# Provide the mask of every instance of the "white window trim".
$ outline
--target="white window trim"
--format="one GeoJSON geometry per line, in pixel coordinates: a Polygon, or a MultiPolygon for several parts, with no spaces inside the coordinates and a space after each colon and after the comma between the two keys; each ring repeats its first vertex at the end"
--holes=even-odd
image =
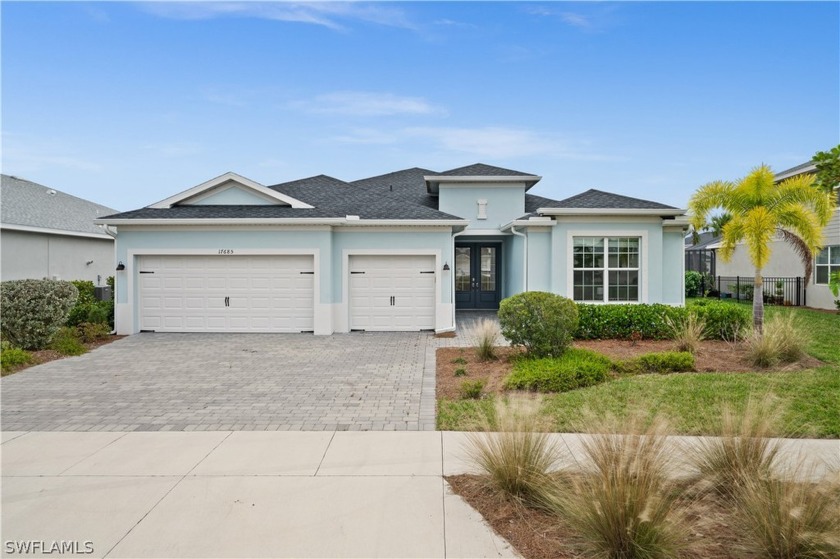
{"type": "Polygon", "coordinates": [[[822,250],[829,249],[831,253],[835,250],[840,251],[840,244],[838,245],[827,245],[821,248],[817,254],[814,259],[814,268],[813,279],[814,285],[828,285],[828,282],[823,283],[817,281],[817,267],[827,267],[829,270],[829,278],[832,265],[833,266],[838,266],[835,264],[831,264],[830,259],[830,253],[829,256],[829,262],[825,264],[817,264],[817,258],[822,250]]]}
{"type": "MultiPolygon", "coordinates": [[[[569,230],[567,234],[567,269],[566,288],[569,299],[574,300],[574,237],[602,237],[606,238],[621,237],[636,237],[640,239],[640,260],[638,269],[641,276],[640,289],[640,296],[638,301],[580,301],[587,304],[636,304],[649,302],[649,268],[648,264],[649,260],[648,254],[649,248],[648,232],[644,230],[618,230],[614,231],[592,230],[569,230]]],[[[603,269],[608,273],[608,267],[603,269]]],[[[604,293],[606,298],[609,293],[604,293]]]]}

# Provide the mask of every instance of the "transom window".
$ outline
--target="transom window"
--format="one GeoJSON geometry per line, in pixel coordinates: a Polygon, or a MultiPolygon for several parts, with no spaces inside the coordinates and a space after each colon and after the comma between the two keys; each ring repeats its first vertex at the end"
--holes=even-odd
{"type": "Polygon", "coordinates": [[[638,302],[639,298],[640,237],[574,237],[573,246],[573,264],[574,274],[573,297],[575,301],[588,302],[638,302]]]}
{"type": "Polygon", "coordinates": [[[832,245],[823,248],[816,257],[815,268],[816,268],[815,281],[816,284],[829,284],[829,274],[836,272],[840,272],[840,245],[832,245]]]}

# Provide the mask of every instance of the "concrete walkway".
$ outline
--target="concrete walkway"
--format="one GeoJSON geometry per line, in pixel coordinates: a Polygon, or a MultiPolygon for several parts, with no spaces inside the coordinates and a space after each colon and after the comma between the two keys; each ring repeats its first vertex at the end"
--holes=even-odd
{"type": "MultiPolygon", "coordinates": [[[[75,542],[83,550],[89,541],[95,557],[515,557],[517,553],[485,524],[482,518],[451,491],[442,476],[475,471],[464,451],[467,434],[446,432],[238,432],[2,432],[2,537],[6,556],[10,545],[25,545],[29,542],[75,542]]],[[[840,440],[785,440],[784,458],[789,464],[801,457],[816,467],[815,475],[835,475],[828,468],[840,457],[840,440]]],[[[555,434],[556,439],[567,451],[568,461],[579,458],[582,435],[555,434]]],[[[693,437],[673,437],[678,444],[692,443],[693,437]]]]}

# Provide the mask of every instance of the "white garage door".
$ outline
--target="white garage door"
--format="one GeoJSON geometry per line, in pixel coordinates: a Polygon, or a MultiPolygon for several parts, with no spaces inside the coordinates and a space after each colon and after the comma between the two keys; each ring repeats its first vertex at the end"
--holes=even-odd
{"type": "Polygon", "coordinates": [[[140,329],[164,332],[296,332],[313,331],[313,256],[141,256],[138,269],[140,329]]]}
{"type": "Polygon", "coordinates": [[[350,257],[349,303],[350,307],[350,328],[354,330],[385,331],[413,331],[435,328],[435,300],[436,278],[434,256],[402,256],[380,255],[374,256],[359,255],[350,257]]]}

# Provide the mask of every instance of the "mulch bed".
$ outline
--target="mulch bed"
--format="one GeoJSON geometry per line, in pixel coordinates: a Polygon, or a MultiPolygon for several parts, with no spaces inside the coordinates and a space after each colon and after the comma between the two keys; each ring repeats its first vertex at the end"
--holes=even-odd
{"type": "MultiPolygon", "coordinates": [[[[454,492],[480,513],[497,534],[504,538],[526,559],[569,559],[583,557],[580,550],[576,549],[572,530],[559,519],[551,514],[525,506],[519,502],[506,496],[492,487],[486,476],[464,474],[445,477],[454,492]]],[[[730,559],[734,556],[731,550],[737,546],[737,532],[726,506],[714,498],[687,496],[684,509],[693,557],[709,559],[730,559]]]]}
{"type": "MultiPolygon", "coordinates": [[[[71,357],[50,349],[31,351],[32,361],[26,364],[11,367],[2,370],[2,376],[7,376],[21,371],[37,365],[56,360],[71,357]]],[[[83,343],[87,350],[90,351],[97,348],[111,343],[125,337],[124,335],[109,335],[107,338],[88,343],[83,343]]]]}
{"type": "MultiPolygon", "coordinates": [[[[485,393],[501,393],[504,378],[511,370],[511,358],[522,352],[519,348],[501,347],[497,348],[498,359],[482,363],[476,358],[474,350],[469,347],[448,347],[437,349],[437,398],[458,399],[460,387],[464,380],[482,379],[486,381],[485,393]],[[457,368],[464,368],[468,373],[464,376],[454,376],[457,368]],[[466,363],[455,362],[463,359],[466,363]]],[[[715,340],[705,340],[695,355],[697,372],[770,372],[803,370],[820,366],[822,362],[810,356],[806,356],[798,362],[768,369],[756,369],[747,359],[745,346],[739,344],[715,340]]],[[[575,347],[590,349],[603,354],[614,360],[628,360],[646,353],[669,351],[674,351],[674,343],[670,341],[643,340],[635,342],[623,340],[581,340],[574,343],[575,347]]]]}

